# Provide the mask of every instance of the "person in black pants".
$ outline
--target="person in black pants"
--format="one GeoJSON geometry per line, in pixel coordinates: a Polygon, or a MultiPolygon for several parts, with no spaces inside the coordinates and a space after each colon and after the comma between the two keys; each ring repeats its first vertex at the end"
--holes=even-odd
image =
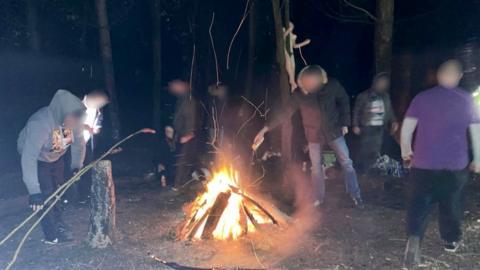
{"type": "Polygon", "coordinates": [[[469,179],[468,166],[475,173],[480,172],[480,114],[471,94],[457,86],[462,76],[462,68],[459,62],[455,60],[450,60],[442,64],[437,72],[438,86],[424,91],[417,95],[411,103],[402,125],[401,138],[402,157],[406,164],[411,164],[412,170],[408,188],[407,228],[408,240],[405,251],[404,266],[408,269],[416,267],[420,262],[420,246],[426,227],[427,217],[433,205],[438,203],[439,213],[440,236],[444,242],[444,249],[448,252],[455,252],[460,247],[461,235],[461,215],[462,211],[461,200],[463,188],[469,179]],[[469,158],[469,136],[471,140],[473,160],[469,158]],[[412,145],[413,135],[416,131],[413,149],[412,145]]]}
{"type": "MultiPolygon", "coordinates": [[[[80,170],[83,166],[85,147],[85,142],[82,135],[83,129],[80,124],[86,109],[81,100],[66,90],[58,90],[49,105],[39,110],[31,116],[19,136],[17,142],[18,150],[21,156],[22,177],[29,193],[29,206],[41,216],[44,208],[48,208],[50,204],[44,205],[45,201],[64,181],[64,163],[63,159],[67,149],[71,149],[71,155],[70,170],[80,170]]],[[[61,214],[58,208],[54,207],[51,212],[45,215],[41,223],[45,238],[45,243],[53,244],[71,240],[62,229],[61,214]]]]}
{"type": "MultiPolygon", "coordinates": [[[[64,173],[64,158],[62,157],[56,161],[51,163],[39,161],[38,164],[38,177],[40,188],[44,194],[52,194],[60,185],[64,183],[65,174],[64,173]]],[[[44,217],[41,222],[42,228],[47,240],[55,238],[57,232],[56,229],[60,231],[65,230],[63,221],[61,217],[61,210],[57,203],[57,205],[53,206],[49,214],[44,217]]],[[[43,206],[48,207],[49,205],[43,206]]]]}
{"type": "Polygon", "coordinates": [[[461,223],[462,211],[461,200],[463,188],[468,181],[470,177],[468,170],[451,171],[445,170],[426,170],[413,168],[411,172],[411,177],[408,186],[408,209],[410,209],[407,214],[407,230],[409,235],[424,235],[427,223],[426,219],[434,203],[438,203],[439,215],[439,227],[441,238],[448,242],[454,242],[459,240],[461,236],[461,223]]]}

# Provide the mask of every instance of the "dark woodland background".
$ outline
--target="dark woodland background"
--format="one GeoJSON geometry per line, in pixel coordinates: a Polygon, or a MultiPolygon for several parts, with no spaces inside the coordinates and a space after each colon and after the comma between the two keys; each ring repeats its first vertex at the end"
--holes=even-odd
{"type": "MultiPolygon", "coordinates": [[[[242,17],[247,1],[203,0],[109,0],[107,4],[119,112],[123,135],[145,126],[161,126],[163,121],[154,120],[154,107],[167,103],[162,91],[168,81],[175,78],[189,79],[194,44],[196,49],[192,80],[194,94],[200,98],[205,97],[207,85],[216,82],[216,67],[209,32],[213,12],[215,16],[212,31],[218,62],[220,81],[230,84],[236,96],[245,95],[257,104],[264,99],[267,90],[274,106],[277,86],[274,74],[279,71],[275,63],[275,21],[270,0],[250,0],[251,9],[234,42],[230,57],[230,69],[226,68],[228,47],[242,17]],[[155,66],[154,53],[160,58],[160,65],[155,66]],[[159,8],[153,8],[155,4],[160,4],[159,8]]],[[[94,0],[2,0],[0,4],[0,121],[0,172],[6,172],[17,169],[16,136],[29,116],[37,109],[47,104],[56,89],[63,88],[80,95],[94,88],[104,88],[104,82],[97,21],[94,0]]],[[[462,56],[474,68],[480,57],[476,38],[480,33],[480,0],[396,0],[394,13],[392,73],[393,79],[392,97],[397,111],[401,116],[412,96],[420,90],[434,83],[433,70],[440,61],[453,56],[462,56]]],[[[299,41],[310,38],[313,42],[302,50],[308,63],[321,65],[333,76],[339,79],[352,97],[368,87],[374,72],[374,23],[363,13],[350,7],[340,0],[291,0],[279,2],[281,8],[289,4],[289,14],[299,41]]],[[[376,0],[351,0],[374,15],[376,11],[376,0]]],[[[296,51],[297,71],[304,64],[296,51]]]]}

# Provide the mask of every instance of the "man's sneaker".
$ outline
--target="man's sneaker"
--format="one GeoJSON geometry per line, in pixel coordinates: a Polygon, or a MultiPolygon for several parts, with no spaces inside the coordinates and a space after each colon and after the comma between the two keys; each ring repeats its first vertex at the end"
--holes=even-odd
{"type": "Polygon", "coordinates": [[[354,206],[357,209],[363,210],[365,207],[365,205],[362,199],[360,198],[353,198],[354,206]]]}
{"type": "Polygon", "coordinates": [[[404,256],[403,269],[407,270],[414,269],[415,269],[415,267],[420,265],[421,261],[420,244],[420,238],[417,236],[410,236],[408,239],[406,247],[404,256]]]}
{"type": "Polygon", "coordinates": [[[51,245],[55,245],[59,243],[59,242],[58,238],[53,238],[55,239],[45,239],[42,241],[46,244],[51,245]]]}
{"type": "Polygon", "coordinates": [[[444,248],[445,251],[455,253],[457,251],[461,244],[462,243],[458,242],[452,241],[454,242],[445,241],[444,248]]]}

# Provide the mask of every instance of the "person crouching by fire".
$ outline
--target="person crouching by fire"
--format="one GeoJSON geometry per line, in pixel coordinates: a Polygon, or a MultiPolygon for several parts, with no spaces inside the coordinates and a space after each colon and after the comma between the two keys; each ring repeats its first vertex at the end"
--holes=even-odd
{"type": "Polygon", "coordinates": [[[199,130],[200,118],[197,106],[197,102],[190,92],[190,86],[187,81],[179,80],[172,80],[168,86],[169,90],[177,99],[173,123],[174,128],[179,144],[179,153],[177,159],[174,185],[174,189],[177,189],[190,179],[190,176],[196,164],[197,150],[197,137],[199,130]]]}
{"type": "MultiPolygon", "coordinates": [[[[95,136],[99,134],[102,127],[103,116],[101,109],[109,103],[109,98],[106,92],[99,90],[94,90],[85,95],[82,101],[86,108],[85,118],[83,123],[84,125],[83,135],[86,145],[86,150],[85,163],[89,163],[95,159],[95,151],[96,147],[95,136]]],[[[92,182],[91,173],[86,173],[78,183],[78,202],[82,204],[86,203],[91,191],[91,186],[92,182]]]]}
{"type": "Polygon", "coordinates": [[[341,84],[335,78],[328,78],[326,72],[319,65],[312,65],[304,68],[298,75],[298,82],[299,88],[295,90],[286,107],[279,113],[270,118],[265,127],[255,136],[254,146],[261,143],[265,134],[280,124],[285,120],[290,118],[296,111],[300,111],[307,141],[310,159],[312,164],[311,175],[316,198],[314,205],[318,207],[324,204],[325,196],[325,182],[322,164],[322,150],[324,145],[327,145],[335,152],[337,159],[340,163],[344,174],[346,187],[353,200],[355,206],[360,209],[364,207],[353,163],[349,156],[349,151],[343,136],[348,133],[348,127],[350,124],[350,115],[349,98],[341,84]]]}
{"type": "Polygon", "coordinates": [[[462,191],[469,178],[469,155],[468,138],[470,134],[473,156],[473,160],[470,164],[470,169],[476,173],[480,172],[480,117],[471,94],[457,86],[462,77],[462,66],[457,60],[449,60],[441,65],[437,72],[438,86],[422,92],[413,99],[404,119],[401,131],[401,143],[402,157],[406,163],[410,163],[412,168],[408,185],[407,218],[407,228],[408,240],[405,252],[404,264],[406,269],[411,269],[420,263],[420,245],[426,228],[428,215],[434,203],[438,203],[440,236],[444,242],[444,249],[448,252],[454,252],[460,247],[462,210],[461,201],[462,191]],[[415,130],[416,134],[412,151],[412,140],[415,130]]]}
{"type": "MultiPolygon", "coordinates": [[[[29,193],[29,204],[33,211],[40,210],[49,206],[44,204],[44,200],[56,190],[58,185],[64,182],[64,161],[63,156],[71,145],[71,170],[77,170],[83,167],[85,151],[85,143],[83,135],[82,119],[86,109],[81,100],[66,90],[58,90],[48,106],[40,109],[30,117],[26,125],[21,132],[17,142],[18,150],[21,155],[21,163],[23,179],[29,193]]],[[[45,243],[54,244],[72,240],[65,233],[61,216],[60,209],[54,206],[50,212],[44,217],[41,223],[45,238],[45,243]]]]}

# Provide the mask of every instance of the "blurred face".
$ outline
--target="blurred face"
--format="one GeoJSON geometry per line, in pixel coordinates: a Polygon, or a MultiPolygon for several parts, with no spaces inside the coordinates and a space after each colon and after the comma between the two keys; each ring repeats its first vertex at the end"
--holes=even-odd
{"type": "Polygon", "coordinates": [[[81,118],[73,114],[70,114],[65,117],[63,125],[66,128],[72,129],[76,127],[77,127],[80,122],[81,118]]]}
{"type": "Polygon", "coordinates": [[[313,74],[303,74],[299,80],[299,84],[301,89],[309,93],[310,93],[314,92],[320,88],[323,82],[322,76],[317,75],[313,74]]]}
{"type": "Polygon", "coordinates": [[[107,105],[109,101],[108,100],[106,97],[102,96],[92,96],[87,98],[87,103],[88,107],[93,108],[101,109],[102,108],[106,105],[107,105]]]}
{"type": "Polygon", "coordinates": [[[165,128],[165,136],[170,139],[173,139],[174,137],[174,129],[172,127],[168,126],[166,127],[165,128]]]}
{"type": "Polygon", "coordinates": [[[437,76],[438,84],[444,87],[449,88],[454,88],[458,86],[463,74],[461,72],[458,68],[452,65],[443,68],[438,71],[437,76]]]}
{"type": "Polygon", "coordinates": [[[390,86],[390,80],[387,78],[383,77],[378,79],[374,82],[373,89],[378,92],[383,92],[381,93],[388,91],[388,90],[390,86]]]}
{"type": "Polygon", "coordinates": [[[182,96],[187,94],[190,88],[188,83],[184,81],[178,80],[174,80],[170,82],[169,83],[169,90],[173,95],[178,96],[182,96]]]}

